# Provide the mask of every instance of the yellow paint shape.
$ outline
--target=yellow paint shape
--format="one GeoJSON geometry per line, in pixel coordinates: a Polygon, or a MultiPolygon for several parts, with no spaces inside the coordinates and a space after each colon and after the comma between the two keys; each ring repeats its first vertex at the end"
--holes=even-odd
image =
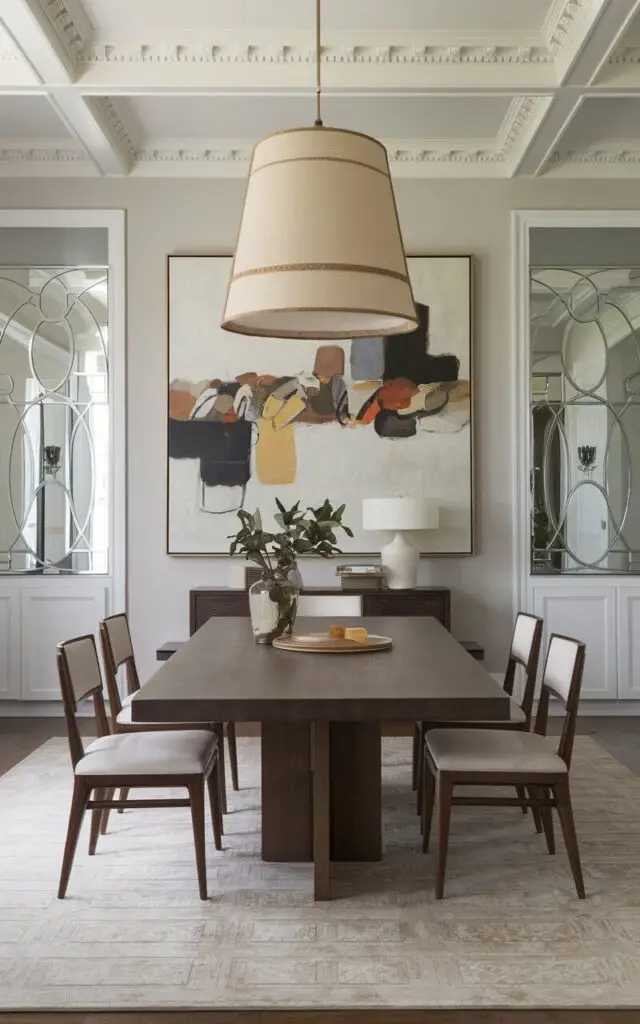
{"type": "Polygon", "coordinates": [[[383,382],[382,380],[371,380],[369,381],[361,381],[350,383],[350,387],[354,390],[374,390],[381,386],[383,382]]]}
{"type": "Polygon", "coordinates": [[[297,467],[295,443],[295,429],[291,422],[304,407],[304,401],[295,395],[285,402],[271,396],[266,400],[258,427],[258,438],[255,455],[255,468],[257,477],[261,484],[272,485],[289,484],[295,482],[297,467]]]}

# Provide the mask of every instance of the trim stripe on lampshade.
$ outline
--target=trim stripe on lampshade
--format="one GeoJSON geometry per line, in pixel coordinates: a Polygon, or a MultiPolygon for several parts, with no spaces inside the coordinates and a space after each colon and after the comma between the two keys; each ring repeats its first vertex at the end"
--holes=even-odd
{"type": "Polygon", "coordinates": [[[361,266],[350,264],[306,263],[304,264],[291,264],[256,268],[232,275],[232,281],[249,276],[268,273],[277,273],[291,271],[350,271],[357,273],[377,274],[394,278],[408,283],[407,275],[395,271],[373,266],[361,266]]]}
{"type": "Polygon", "coordinates": [[[401,236],[386,151],[381,142],[363,134],[333,128],[311,127],[282,131],[259,142],[254,151],[239,236],[222,323],[223,328],[237,333],[269,337],[327,339],[383,336],[411,332],[418,324],[401,236]]]}

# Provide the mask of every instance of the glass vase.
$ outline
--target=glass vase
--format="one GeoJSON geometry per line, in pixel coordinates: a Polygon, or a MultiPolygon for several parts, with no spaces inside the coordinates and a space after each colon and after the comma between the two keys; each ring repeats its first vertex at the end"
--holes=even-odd
{"type": "Polygon", "coordinates": [[[262,578],[249,587],[249,604],[251,623],[255,640],[259,643],[270,644],[275,638],[291,632],[296,618],[299,588],[296,584],[288,580],[278,581],[262,578]]]}

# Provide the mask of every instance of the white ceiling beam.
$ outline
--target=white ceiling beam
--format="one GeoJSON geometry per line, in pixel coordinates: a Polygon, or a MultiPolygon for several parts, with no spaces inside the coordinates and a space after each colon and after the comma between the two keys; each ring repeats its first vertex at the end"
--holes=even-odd
{"type": "Polygon", "coordinates": [[[2,0],[0,7],[3,22],[8,32],[41,83],[46,85],[48,95],[63,122],[77,139],[102,174],[128,174],[133,163],[132,147],[120,129],[110,107],[101,100],[84,98],[76,89],[77,71],[74,55],[76,39],[66,40],[53,24],[37,0],[2,0]]]}
{"type": "Polygon", "coordinates": [[[550,106],[546,117],[542,119],[536,131],[531,136],[517,163],[515,174],[521,175],[538,175],[542,173],[569,124],[584,100],[585,88],[592,85],[633,18],[640,9],[640,0],[608,0],[608,3],[595,12],[595,18],[590,28],[583,26],[582,36],[566,64],[559,90],[550,106]]]}

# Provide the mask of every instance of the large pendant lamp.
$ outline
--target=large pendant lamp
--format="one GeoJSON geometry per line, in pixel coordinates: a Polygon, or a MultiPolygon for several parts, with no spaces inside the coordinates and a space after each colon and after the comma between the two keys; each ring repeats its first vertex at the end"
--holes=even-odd
{"type": "Polygon", "coordinates": [[[413,331],[418,324],[399,224],[386,150],[378,140],[360,133],[323,126],[320,108],[320,0],[316,0],[316,125],[281,131],[260,141],[254,149],[239,234],[222,322],[223,329],[242,334],[284,338],[333,339],[393,335],[413,331]]]}

